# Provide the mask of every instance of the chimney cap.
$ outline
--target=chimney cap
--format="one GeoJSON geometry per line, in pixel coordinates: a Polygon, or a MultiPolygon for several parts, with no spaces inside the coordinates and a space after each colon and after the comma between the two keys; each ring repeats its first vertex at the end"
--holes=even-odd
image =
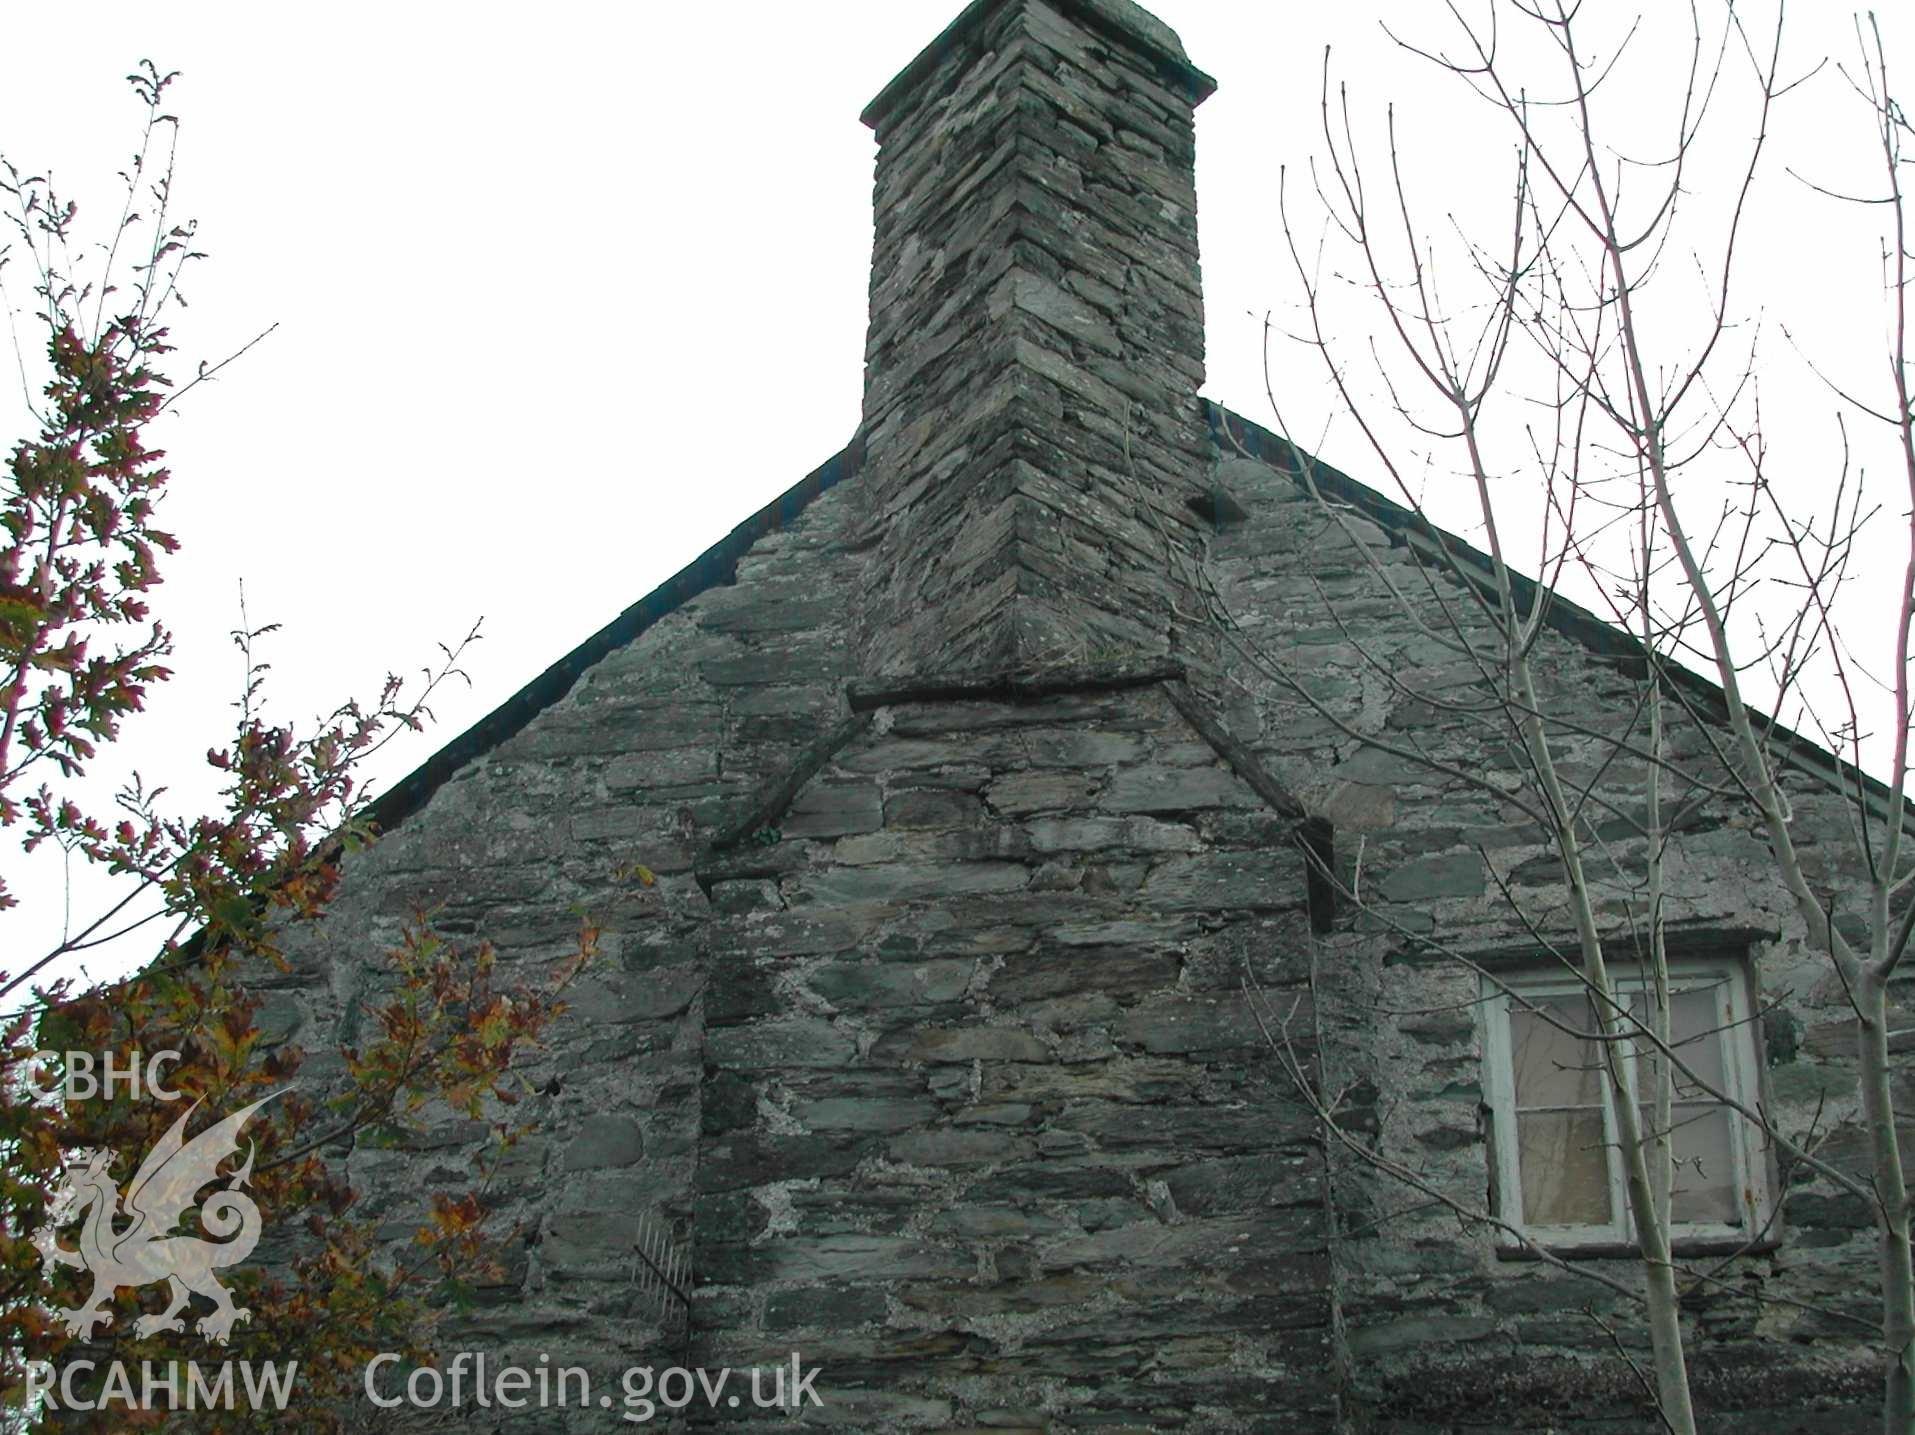
{"type": "MultiPolygon", "coordinates": [[[[1216,90],[1216,81],[1191,63],[1175,30],[1130,0],[1043,0],[1057,10],[1121,42],[1154,61],[1163,77],[1188,95],[1194,108],[1216,90]]],[[[921,52],[865,107],[860,120],[873,130],[936,63],[980,27],[985,18],[1006,4],[1026,3],[1030,0],[975,0],[921,52]]]]}

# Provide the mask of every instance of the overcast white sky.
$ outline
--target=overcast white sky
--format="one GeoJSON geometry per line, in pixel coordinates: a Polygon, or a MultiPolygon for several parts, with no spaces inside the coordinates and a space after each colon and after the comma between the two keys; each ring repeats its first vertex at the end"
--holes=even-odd
{"type": "MultiPolygon", "coordinates": [[[[14,6],[0,23],[0,151],[27,169],[51,169],[104,230],[140,113],[121,77],[143,56],[182,72],[171,105],[182,117],[179,200],[212,257],[192,275],[177,332],[182,373],[277,323],[278,332],[164,423],[175,478],[164,517],[185,543],[158,597],[178,636],[177,678],[142,720],[134,753],[148,776],[194,791],[195,755],[220,738],[239,670],[226,638],[243,578],[253,619],[285,625],[271,647],[274,709],[300,716],[424,662],[483,614],[487,638],[470,657],[473,689],[446,695],[435,731],[396,752],[381,775],[398,777],[848,441],[859,420],[874,143],[856,118],[864,103],[957,13],[961,0],[708,6],[14,6]]],[[[1480,107],[1391,45],[1379,22],[1431,38],[1443,34],[1439,6],[1371,0],[1331,6],[1159,0],[1154,6],[1220,87],[1198,116],[1200,216],[1209,320],[1210,396],[1263,422],[1261,314],[1290,312],[1297,296],[1276,217],[1277,172],[1319,151],[1317,80],[1325,43],[1368,114],[1393,98],[1431,222],[1501,193],[1506,136],[1472,149],[1480,107]]],[[[1833,165],[1867,144],[1865,119],[1828,74],[1795,100],[1750,245],[1747,301],[1806,328],[1859,385],[1881,379],[1873,216],[1845,215],[1785,177],[1783,164],[1833,165]]],[[[1296,435],[1361,479],[1378,475],[1306,359],[1286,355],[1279,373],[1301,416],[1296,435]]],[[[29,909],[7,917],[0,967],[12,966],[59,924],[57,869],[5,856],[29,909]]],[[[1791,22],[1796,71],[1853,46],[1842,7],[1799,7],[1791,22]]],[[[1680,80],[1651,49],[1634,83],[1648,109],[1680,80]]],[[[1777,388],[1814,389],[1778,337],[1772,349],[1777,388]]],[[[17,402],[0,403],[9,444],[20,431],[17,402]]]]}

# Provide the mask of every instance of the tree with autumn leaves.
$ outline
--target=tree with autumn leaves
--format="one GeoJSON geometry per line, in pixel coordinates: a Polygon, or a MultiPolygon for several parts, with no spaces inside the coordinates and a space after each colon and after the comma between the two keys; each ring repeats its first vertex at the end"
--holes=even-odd
{"type": "MultiPolygon", "coordinates": [[[[19,1407],[27,1362],[207,1359],[170,1336],[137,1337],[136,1317],[162,1303],[165,1286],[119,1290],[107,1326],[78,1341],[47,1312],[84,1296],[88,1274],[48,1265],[34,1242],[75,1151],[107,1149],[120,1182],[192,1102],[191,1130],[276,1092],[245,1133],[254,1148],[249,1190],[268,1219],[268,1237],[245,1269],[222,1273],[251,1314],[216,1357],[299,1363],[292,1409],[191,1415],[110,1411],[92,1418],[115,1429],[203,1419],[209,1428],[333,1428],[346,1416],[367,1356],[387,1349],[424,1359],[437,1321],[490,1272],[484,1165],[465,1189],[421,1193],[416,1237],[401,1250],[360,1211],[344,1162],[354,1147],[402,1144],[421,1119],[450,1112],[491,1122],[496,1151],[514,1142],[515,1063],[563,1010],[561,991],[595,946],[587,923],[570,957],[532,982],[505,981],[485,943],[450,943],[418,915],[366,988],[379,994],[348,1020],[353,1045],[305,1053],[260,1018],[267,992],[296,975],[285,934],[326,911],[347,855],[373,838],[361,769],[387,740],[427,722],[433,690],[458,674],[462,643],[412,685],[391,677],[372,700],[346,702],[307,730],[267,720],[259,701],[266,671],[253,646],[271,630],[239,627],[246,677],[233,730],[204,755],[222,782],[215,811],[177,814],[162,787],[135,779],[102,802],[88,772],[167,677],[172,638],[150,600],[179,544],[158,522],[170,475],[152,427],[172,403],[219,368],[202,364],[190,383],[170,383],[168,326],[182,272],[201,257],[172,203],[176,121],[164,109],[171,76],[146,63],[130,79],[145,113],[138,151],[125,174],[126,199],[89,281],[76,266],[76,210],[47,180],[0,161],[11,229],[0,280],[28,277],[38,313],[20,349],[45,355],[33,435],[12,446],[0,491],[0,832],[30,851],[50,844],[112,882],[114,896],[42,951],[0,953],[0,1398],[23,1425],[39,1417],[19,1407]],[[63,1103],[61,1066],[36,1052],[181,1053],[166,1082],[184,1098],[171,1104],[126,1093],[63,1103]],[[107,942],[144,939],[155,956],[131,977],[85,989],[70,974],[78,955],[107,942]]],[[[18,897],[0,885],[0,932],[18,897]]]]}

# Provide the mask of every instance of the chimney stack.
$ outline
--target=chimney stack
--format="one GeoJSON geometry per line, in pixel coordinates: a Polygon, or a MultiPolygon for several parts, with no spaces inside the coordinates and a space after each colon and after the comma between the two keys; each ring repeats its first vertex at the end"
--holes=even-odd
{"type": "Polygon", "coordinates": [[[1189,501],[1204,490],[1210,448],[1196,393],[1203,379],[1204,339],[1195,209],[1193,112],[1215,83],[1189,63],[1175,32],[1127,0],[977,0],[864,111],[879,141],[864,414],[866,515],[875,552],[865,591],[861,658],[869,676],[963,677],[1172,655],[1204,610],[1182,576],[1200,553],[1199,520],[1189,501]]]}

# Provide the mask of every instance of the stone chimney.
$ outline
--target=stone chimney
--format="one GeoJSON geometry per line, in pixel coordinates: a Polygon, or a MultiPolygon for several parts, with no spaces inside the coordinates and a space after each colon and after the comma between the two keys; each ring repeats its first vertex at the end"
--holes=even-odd
{"type": "Polygon", "coordinates": [[[1204,610],[1182,578],[1199,552],[1201,522],[1190,503],[1204,491],[1209,445],[1196,394],[1204,375],[1204,338],[1195,208],[1193,112],[1215,83],[1189,63],[1175,32],[1127,0],[977,0],[864,111],[879,143],[864,410],[866,516],[873,550],[862,621],[862,667],[872,677],[954,678],[1146,659],[1178,652],[1204,610]]]}

